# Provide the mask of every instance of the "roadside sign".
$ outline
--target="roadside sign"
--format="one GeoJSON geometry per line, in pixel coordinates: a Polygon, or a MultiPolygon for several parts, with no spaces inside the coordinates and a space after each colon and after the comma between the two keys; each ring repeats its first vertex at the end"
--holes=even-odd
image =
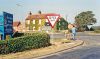
{"type": "Polygon", "coordinates": [[[13,32],[13,15],[9,13],[5,12],[3,12],[4,16],[4,30],[5,34],[12,34],[13,32]]]}
{"type": "Polygon", "coordinates": [[[54,28],[56,22],[59,20],[60,16],[59,14],[47,14],[46,16],[52,28],[54,28]]]}
{"type": "Polygon", "coordinates": [[[3,17],[4,16],[0,15],[0,26],[3,26],[3,21],[4,23],[3,17]]]}
{"type": "Polygon", "coordinates": [[[3,17],[4,16],[0,15],[0,35],[3,34],[4,30],[4,26],[2,25],[4,25],[3,21],[4,23],[3,17]]]}
{"type": "Polygon", "coordinates": [[[11,35],[12,38],[13,30],[13,14],[12,14],[5,12],[1,12],[0,15],[0,32],[1,38],[2,40],[6,39],[6,35],[11,35]]]}

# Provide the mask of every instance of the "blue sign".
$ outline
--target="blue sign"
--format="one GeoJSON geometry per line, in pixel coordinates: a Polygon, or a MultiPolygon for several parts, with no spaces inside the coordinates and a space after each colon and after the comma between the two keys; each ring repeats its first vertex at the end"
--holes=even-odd
{"type": "Polygon", "coordinates": [[[0,34],[3,34],[4,32],[4,22],[3,15],[0,15],[0,34]]]}
{"type": "Polygon", "coordinates": [[[5,34],[8,34],[13,33],[13,15],[5,12],[3,12],[4,16],[4,30],[5,34]]]}
{"type": "Polygon", "coordinates": [[[2,26],[0,26],[0,34],[3,34],[4,30],[4,27],[2,26]]]}
{"type": "Polygon", "coordinates": [[[6,12],[2,12],[0,16],[0,34],[3,40],[6,39],[6,35],[11,35],[12,37],[13,31],[13,14],[8,13],[6,12]]]}
{"type": "Polygon", "coordinates": [[[3,26],[4,22],[3,24],[4,21],[3,18],[4,17],[0,15],[0,26],[3,26]]]}

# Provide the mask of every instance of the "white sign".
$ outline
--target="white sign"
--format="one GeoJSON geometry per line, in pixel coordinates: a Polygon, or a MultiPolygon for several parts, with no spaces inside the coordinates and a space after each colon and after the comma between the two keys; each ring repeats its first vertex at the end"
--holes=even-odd
{"type": "Polygon", "coordinates": [[[59,16],[47,16],[48,20],[51,25],[52,29],[59,18],[59,16]]]}

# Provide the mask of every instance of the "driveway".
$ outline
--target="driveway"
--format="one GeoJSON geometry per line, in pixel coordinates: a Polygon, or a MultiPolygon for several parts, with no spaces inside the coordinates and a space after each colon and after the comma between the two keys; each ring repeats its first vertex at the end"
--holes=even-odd
{"type": "Polygon", "coordinates": [[[77,38],[84,41],[85,42],[84,45],[78,47],[68,50],[57,53],[55,53],[55,54],[43,57],[39,58],[42,59],[100,59],[100,35],[89,35],[85,33],[87,32],[83,33],[79,33],[77,34],[77,38]]]}

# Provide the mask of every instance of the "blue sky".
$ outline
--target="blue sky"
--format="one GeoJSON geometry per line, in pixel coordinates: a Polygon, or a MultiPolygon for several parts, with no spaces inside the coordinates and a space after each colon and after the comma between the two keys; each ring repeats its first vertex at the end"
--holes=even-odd
{"type": "Polygon", "coordinates": [[[95,13],[95,18],[97,19],[97,23],[94,25],[100,25],[100,15],[99,17],[100,11],[100,0],[0,0],[0,11],[6,11],[11,13],[14,14],[14,21],[25,21],[26,16],[28,15],[29,11],[32,11],[33,14],[37,14],[38,10],[41,10],[43,14],[44,13],[57,13],[61,15],[62,17],[67,18],[67,21],[73,23],[74,21],[74,17],[81,12],[86,11],[93,11],[94,15],[95,13]]]}

